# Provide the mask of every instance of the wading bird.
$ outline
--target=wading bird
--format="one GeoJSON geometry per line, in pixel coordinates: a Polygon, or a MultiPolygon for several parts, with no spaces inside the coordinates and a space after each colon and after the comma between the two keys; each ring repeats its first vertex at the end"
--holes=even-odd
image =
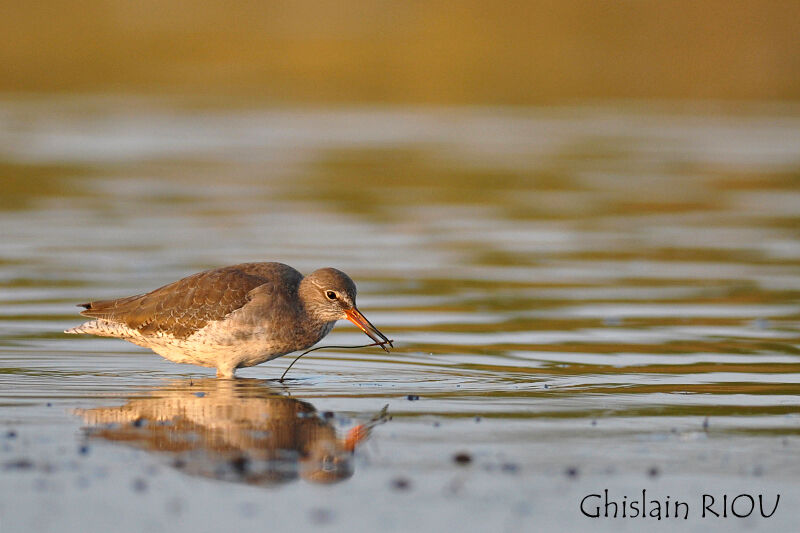
{"type": "Polygon", "coordinates": [[[78,305],[85,308],[80,314],[94,319],[66,331],[66,333],[117,337],[148,348],[171,361],[216,368],[218,377],[233,377],[237,368],[253,366],[296,351],[307,349],[325,337],[340,319],[349,320],[388,352],[392,343],[356,307],[356,286],[349,276],[333,267],[320,269],[305,277],[289,265],[272,262],[239,264],[200,272],[145,294],[110,300],[96,301],[78,305]]]}

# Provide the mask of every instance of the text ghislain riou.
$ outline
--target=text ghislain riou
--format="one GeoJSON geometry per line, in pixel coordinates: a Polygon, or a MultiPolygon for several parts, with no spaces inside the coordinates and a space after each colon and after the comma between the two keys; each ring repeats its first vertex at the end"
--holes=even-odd
{"type": "MultiPolygon", "coordinates": [[[[648,498],[646,489],[642,489],[641,494],[630,498],[626,494],[621,497],[611,497],[606,488],[602,493],[594,493],[584,496],[580,501],[580,510],[583,515],[592,518],[653,518],[658,520],[675,518],[688,519],[693,512],[689,502],[667,496],[663,498],[648,498]]],[[[741,493],[743,494],[703,494],[698,498],[699,510],[696,516],[703,518],[745,518],[750,516],[768,518],[774,515],[780,502],[780,494],[769,495],[741,493]]]]}

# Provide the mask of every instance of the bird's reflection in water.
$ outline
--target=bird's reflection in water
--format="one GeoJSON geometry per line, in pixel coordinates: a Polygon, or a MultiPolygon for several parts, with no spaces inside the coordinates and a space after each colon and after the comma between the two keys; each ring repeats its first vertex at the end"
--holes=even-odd
{"type": "Polygon", "coordinates": [[[170,459],[173,466],[189,474],[244,483],[269,485],[289,481],[299,477],[315,483],[331,483],[349,478],[353,473],[353,452],[367,438],[372,427],[387,420],[385,409],[366,422],[351,429],[341,438],[333,425],[333,417],[320,415],[310,403],[283,396],[260,380],[250,379],[225,380],[206,379],[197,381],[181,380],[152,392],[147,396],[131,399],[123,406],[78,410],[88,425],[86,431],[89,438],[123,443],[164,455],[170,459]]]}

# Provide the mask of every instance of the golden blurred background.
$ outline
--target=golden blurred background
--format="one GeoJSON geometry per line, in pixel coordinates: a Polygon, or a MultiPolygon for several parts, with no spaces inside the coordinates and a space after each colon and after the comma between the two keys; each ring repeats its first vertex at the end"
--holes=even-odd
{"type": "Polygon", "coordinates": [[[231,96],[275,102],[328,103],[537,104],[598,98],[790,100],[800,98],[800,3],[796,0],[580,0],[523,2],[315,0],[283,1],[85,0],[4,3],[0,23],[0,92],[133,92],[231,96]]]}

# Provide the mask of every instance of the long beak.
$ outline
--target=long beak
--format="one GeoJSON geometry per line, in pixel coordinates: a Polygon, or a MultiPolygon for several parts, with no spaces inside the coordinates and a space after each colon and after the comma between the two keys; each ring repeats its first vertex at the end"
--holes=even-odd
{"type": "Polygon", "coordinates": [[[384,344],[388,344],[393,347],[391,341],[376,328],[356,307],[345,311],[347,319],[354,324],[377,343],[380,343],[382,347],[388,354],[389,350],[384,344]]]}

